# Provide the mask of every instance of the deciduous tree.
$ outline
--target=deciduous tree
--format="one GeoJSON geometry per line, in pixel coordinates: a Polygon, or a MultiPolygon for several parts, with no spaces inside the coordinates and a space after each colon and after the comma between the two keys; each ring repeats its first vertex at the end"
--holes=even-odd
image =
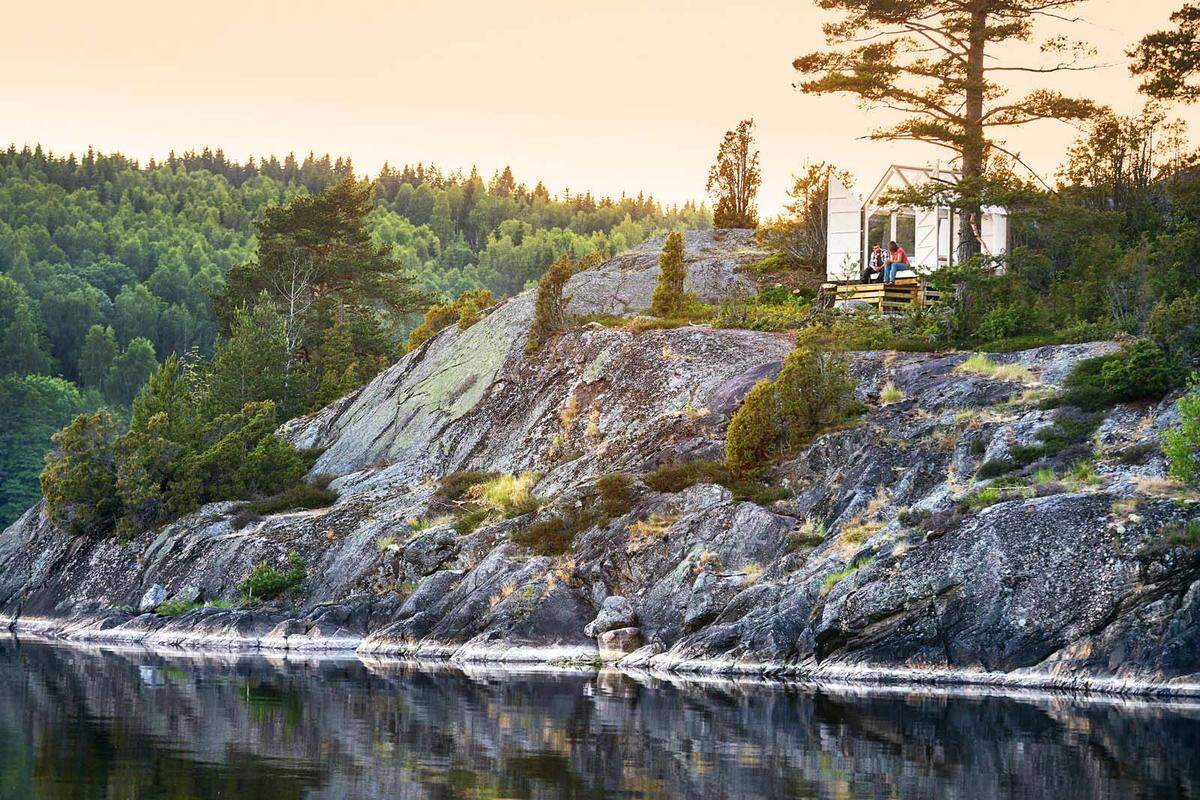
{"type": "Polygon", "coordinates": [[[761,181],[758,152],[754,145],[753,137],[754,119],[741,120],[735,129],[727,131],[718,149],[716,160],[710,169],[705,189],[713,196],[715,204],[713,222],[715,228],[756,228],[758,223],[755,200],[761,181]]]}

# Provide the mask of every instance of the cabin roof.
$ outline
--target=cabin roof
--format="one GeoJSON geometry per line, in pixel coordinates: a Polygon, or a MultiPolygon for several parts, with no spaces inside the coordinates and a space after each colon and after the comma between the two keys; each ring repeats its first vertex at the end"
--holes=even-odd
{"type": "Polygon", "coordinates": [[[907,165],[891,164],[868,195],[864,204],[867,207],[875,207],[880,197],[890,188],[908,188],[928,182],[937,182],[956,184],[961,178],[961,171],[943,168],[938,165],[922,167],[907,165]]]}

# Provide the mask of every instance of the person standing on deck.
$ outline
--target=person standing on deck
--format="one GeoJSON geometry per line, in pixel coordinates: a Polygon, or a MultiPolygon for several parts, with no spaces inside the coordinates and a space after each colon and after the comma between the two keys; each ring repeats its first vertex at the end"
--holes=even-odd
{"type": "Polygon", "coordinates": [[[877,244],[873,246],[868,263],[860,272],[860,282],[865,283],[871,283],[882,278],[888,262],[887,254],[884,251],[882,245],[877,244]]]}
{"type": "Polygon", "coordinates": [[[907,254],[903,248],[898,245],[896,241],[890,241],[888,245],[888,264],[884,270],[884,285],[894,285],[898,272],[902,269],[906,269],[910,266],[907,254]]]}

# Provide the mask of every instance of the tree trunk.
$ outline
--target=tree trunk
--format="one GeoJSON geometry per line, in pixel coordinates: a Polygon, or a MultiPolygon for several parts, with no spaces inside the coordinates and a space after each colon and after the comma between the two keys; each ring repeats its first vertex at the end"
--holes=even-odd
{"type": "MultiPolygon", "coordinates": [[[[964,132],[962,155],[962,181],[968,185],[969,191],[975,191],[975,180],[983,175],[985,156],[984,134],[982,121],[985,86],[984,68],[985,46],[987,34],[987,0],[979,0],[971,11],[971,22],[968,34],[968,50],[965,87],[964,132]]],[[[977,200],[965,204],[959,211],[960,219],[958,258],[960,262],[980,252],[981,211],[979,204],[977,200]]]]}

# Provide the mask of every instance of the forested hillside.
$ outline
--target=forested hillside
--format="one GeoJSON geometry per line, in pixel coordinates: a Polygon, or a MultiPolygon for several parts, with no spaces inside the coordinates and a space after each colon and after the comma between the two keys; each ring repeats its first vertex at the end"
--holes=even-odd
{"type": "MultiPolygon", "coordinates": [[[[79,414],[107,405],[121,418],[147,378],[171,353],[210,358],[219,332],[213,304],[231,269],[256,259],[255,222],[266,208],[321,191],[356,172],[349,159],[273,157],[241,164],[208,150],[141,164],[117,153],[61,157],[36,149],[0,151],[0,409],[0,526],[6,525],[38,497],[38,479],[50,435],[79,414]]],[[[375,180],[374,206],[366,221],[372,237],[430,294],[454,297],[467,290],[486,288],[498,296],[522,291],[560,255],[610,254],[637,244],[661,230],[708,226],[708,210],[696,206],[665,210],[650,197],[611,199],[568,191],[555,198],[541,182],[520,183],[507,168],[486,181],[476,173],[447,173],[430,164],[394,169],[385,165],[375,180]]]]}

